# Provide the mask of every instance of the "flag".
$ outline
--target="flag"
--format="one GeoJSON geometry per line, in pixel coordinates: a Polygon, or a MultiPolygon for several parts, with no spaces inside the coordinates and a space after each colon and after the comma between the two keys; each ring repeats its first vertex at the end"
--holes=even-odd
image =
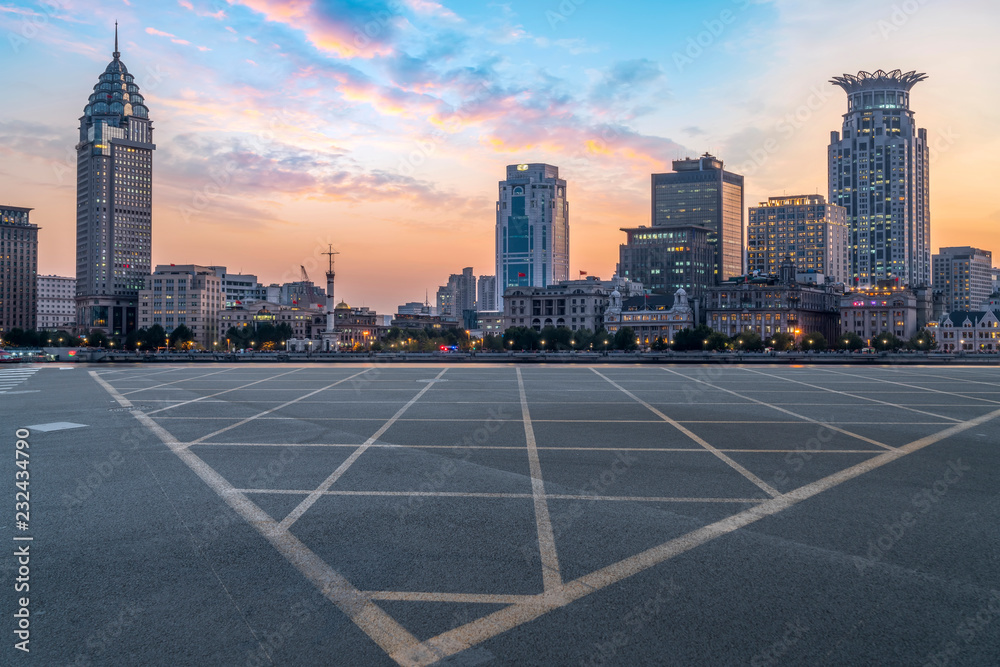
{"type": "Polygon", "coordinates": [[[583,270],[579,271],[580,276],[587,276],[588,274],[588,272],[586,271],[581,271],[583,270]]]}
{"type": "Polygon", "coordinates": [[[526,273],[518,273],[518,277],[521,278],[526,277],[526,273]]]}
{"type": "Polygon", "coordinates": [[[242,302],[238,300],[234,302],[236,303],[234,304],[238,305],[242,305],[242,302]]]}

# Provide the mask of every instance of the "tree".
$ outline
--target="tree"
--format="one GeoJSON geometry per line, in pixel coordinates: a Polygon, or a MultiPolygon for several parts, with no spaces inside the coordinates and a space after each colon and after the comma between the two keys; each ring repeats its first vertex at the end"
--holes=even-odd
{"type": "Polygon", "coordinates": [[[800,348],[804,351],[808,351],[812,350],[817,351],[824,351],[828,349],[828,344],[826,339],[822,334],[817,332],[818,333],[807,334],[803,336],[800,342],[800,348]]]}
{"type": "Polygon", "coordinates": [[[704,349],[708,351],[721,351],[725,350],[729,342],[728,338],[723,333],[712,331],[703,341],[704,349]]]}
{"type": "Polygon", "coordinates": [[[628,351],[632,351],[638,348],[635,330],[627,326],[619,329],[614,336],[614,348],[619,350],[628,351]]]}
{"type": "Polygon", "coordinates": [[[732,338],[731,344],[734,348],[741,351],[760,352],[764,350],[765,346],[759,334],[750,331],[746,331],[732,338]]]}
{"type": "Polygon", "coordinates": [[[903,347],[904,342],[890,332],[886,332],[873,337],[873,347],[879,351],[896,351],[903,347]]]}
{"type": "Polygon", "coordinates": [[[103,331],[94,328],[87,337],[87,345],[91,347],[108,347],[109,339],[103,331]]]}
{"type": "Polygon", "coordinates": [[[594,338],[594,333],[586,328],[580,328],[574,332],[571,341],[574,348],[578,350],[587,350],[592,343],[594,338]]]}
{"type": "Polygon", "coordinates": [[[145,330],[145,334],[143,342],[143,346],[148,349],[155,350],[166,346],[166,333],[163,327],[159,324],[154,324],[147,330],[145,330]]]}
{"type": "Polygon", "coordinates": [[[651,344],[651,349],[658,352],[660,351],[669,350],[670,346],[666,340],[662,337],[658,336],[651,344]]]}
{"type": "Polygon", "coordinates": [[[505,350],[536,350],[541,348],[541,335],[531,327],[513,327],[504,331],[503,344],[505,350]]]}
{"type": "Polygon", "coordinates": [[[172,346],[176,349],[182,349],[185,344],[193,340],[194,336],[192,331],[185,324],[180,324],[175,328],[173,329],[170,335],[170,339],[173,341],[172,346]]]}
{"type": "Polygon", "coordinates": [[[602,327],[596,330],[594,334],[592,343],[595,350],[606,350],[611,348],[613,337],[602,327]]]}
{"type": "Polygon", "coordinates": [[[856,332],[849,332],[840,336],[835,343],[834,348],[840,350],[859,351],[865,347],[865,341],[856,332]]]}
{"type": "Polygon", "coordinates": [[[677,351],[683,351],[700,350],[705,349],[706,344],[705,342],[714,331],[709,327],[705,325],[700,325],[693,329],[684,329],[678,332],[675,336],[673,345],[673,349],[677,351]]]}
{"type": "Polygon", "coordinates": [[[141,349],[146,332],[145,328],[139,330],[135,330],[126,335],[124,342],[124,348],[128,350],[134,350],[141,349]]]}
{"type": "Polygon", "coordinates": [[[936,338],[933,333],[925,329],[921,329],[912,336],[908,342],[907,347],[910,349],[927,352],[937,348],[936,338]]]}
{"type": "Polygon", "coordinates": [[[482,348],[484,351],[497,352],[503,351],[504,347],[503,338],[494,334],[486,334],[483,339],[482,344],[482,348]]]}
{"type": "Polygon", "coordinates": [[[785,332],[779,332],[774,334],[765,341],[768,345],[778,351],[789,351],[795,347],[795,338],[793,334],[785,332]]]}

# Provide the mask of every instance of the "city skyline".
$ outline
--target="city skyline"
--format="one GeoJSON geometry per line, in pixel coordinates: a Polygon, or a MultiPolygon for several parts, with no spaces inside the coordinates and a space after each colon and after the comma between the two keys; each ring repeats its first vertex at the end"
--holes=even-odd
{"type": "MultiPolygon", "coordinates": [[[[219,3],[184,1],[159,7],[104,6],[86,1],[51,10],[20,2],[0,5],[0,26],[13,37],[4,48],[4,83],[24,96],[1,125],[6,204],[30,207],[40,228],[39,273],[73,275],[75,188],[74,131],[97,67],[108,63],[115,19],[121,22],[121,50],[155,114],[158,149],[153,187],[153,263],[228,265],[273,283],[293,280],[302,265],[321,273],[328,242],[340,250],[338,297],[386,312],[445,281],[453,266],[472,266],[481,274],[492,264],[496,173],[511,163],[550,163],[574,188],[570,276],[581,270],[608,278],[615,268],[621,228],[649,224],[649,174],[668,171],[671,160],[711,152],[746,179],[746,204],[789,193],[825,192],[828,132],[842,124],[843,93],[827,80],[842,73],[899,68],[927,72],[931,79],[914,90],[912,105],[930,136],[932,251],[948,246],[998,247],[1000,210],[990,196],[989,170],[968,170],[969,163],[986,164],[998,140],[980,136],[981,128],[996,126],[997,104],[962,55],[970,40],[987,39],[986,26],[942,7],[916,2],[908,12],[889,2],[866,3],[864,27],[840,25],[851,7],[781,2],[718,2],[668,9],[649,3],[632,4],[610,23],[597,3],[569,2],[539,7],[517,2],[486,9],[469,2],[377,2],[292,5],[271,0],[219,3]],[[942,27],[962,21],[962,43],[942,27]],[[921,45],[930,38],[943,46],[931,55],[921,45]]],[[[983,49],[981,70],[1000,59],[983,49]]],[[[993,10],[986,2],[967,2],[968,10],[993,10]]]]}

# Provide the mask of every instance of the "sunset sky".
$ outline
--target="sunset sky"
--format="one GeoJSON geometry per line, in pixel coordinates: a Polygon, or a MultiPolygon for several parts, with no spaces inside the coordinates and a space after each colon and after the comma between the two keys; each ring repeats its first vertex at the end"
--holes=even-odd
{"type": "Polygon", "coordinates": [[[153,263],[217,264],[256,275],[265,283],[298,280],[300,264],[321,284],[327,243],[339,250],[337,297],[390,314],[402,302],[419,300],[468,265],[478,274],[494,273],[495,200],[505,165],[524,162],[554,163],[569,184],[572,276],[581,270],[606,278],[614,272],[623,227],[649,223],[650,173],[670,170],[670,160],[710,151],[746,177],[748,206],[775,195],[826,192],[826,147],[846,108],[846,95],[827,81],[837,74],[900,68],[929,74],[913,91],[911,106],[931,137],[931,246],[972,245],[1000,253],[1000,203],[995,195],[1000,151],[1000,49],[995,44],[1000,8],[991,0],[725,0],[689,1],[513,0],[506,2],[407,0],[54,0],[39,3],[0,1],[0,78],[6,98],[0,121],[0,204],[31,207],[40,231],[39,272],[75,274],[75,145],[84,104],[113,52],[114,22],[119,22],[121,56],[147,101],[155,129],[153,263]]]}

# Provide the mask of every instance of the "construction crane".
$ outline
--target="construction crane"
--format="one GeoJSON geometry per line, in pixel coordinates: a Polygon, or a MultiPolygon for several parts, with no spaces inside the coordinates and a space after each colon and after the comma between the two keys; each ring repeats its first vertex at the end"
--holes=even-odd
{"type": "Polygon", "coordinates": [[[301,278],[302,282],[309,282],[309,278],[306,270],[304,266],[305,265],[300,265],[301,273],[301,278]]]}

